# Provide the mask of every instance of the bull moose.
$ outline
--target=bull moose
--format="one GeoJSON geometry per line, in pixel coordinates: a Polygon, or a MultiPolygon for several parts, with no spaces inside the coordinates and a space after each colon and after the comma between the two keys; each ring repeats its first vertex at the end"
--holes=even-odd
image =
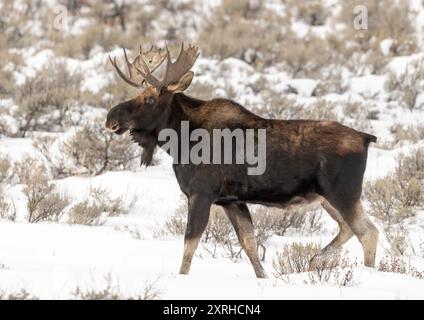
{"type": "Polygon", "coordinates": [[[190,131],[201,128],[211,134],[214,129],[266,129],[266,169],[261,175],[247,175],[247,164],[233,163],[180,163],[174,159],[173,168],[181,190],[188,197],[188,218],[184,241],[184,251],[180,274],[188,274],[194,253],[208,222],[211,204],[221,205],[235,230],[241,245],[251,263],[258,279],[266,276],[258,256],[254,228],[247,204],[258,204],[283,208],[315,202],[319,203],[339,225],[339,233],[321,252],[311,260],[311,270],[329,254],[337,250],[355,234],[364,248],[364,266],[374,267],[378,235],[378,231],[364,211],[360,200],[369,144],[377,141],[375,136],[352,129],[334,121],[284,120],[265,119],[253,113],[234,101],[220,98],[205,101],[191,97],[183,93],[191,84],[194,74],[191,70],[199,54],[198,47],[190,46],[186,50],[183,43],[177,59],[173,62],[167,46],[165,50],[153,47],[143,53],[142,48],[131,63],[124,48],[124,57],[128,75],[121,71],[115,58],[109,58],[118,75],[127,83],[142,90],[138,96],[112,107],[107,116],[106,128],[113,133],[122,134],[128,131],[139,144],[143,146],[142,162],[149,165],[156,146],[163,147],[165,142],[158,139],[161,130],[172,129],[179,133],[183,121],[189,122],[190,131]],[[159,80],[153,73],[166,59],[166,64],[163,79],[159,80]]]}

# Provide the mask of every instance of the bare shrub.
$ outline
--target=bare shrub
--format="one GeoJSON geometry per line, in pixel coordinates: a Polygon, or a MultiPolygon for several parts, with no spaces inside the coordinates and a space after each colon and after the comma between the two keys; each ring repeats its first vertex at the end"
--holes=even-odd
{"type": "Polygon", "coordinates": [[[63,153],[72,161],[73,170],[91,175],[98,175],[108,170],[127,170],[135,167],[134,160],[140,157],[140,152],[132,142],[130,137],[126,136],[117,136],[106,132],[103,125],[99,123],[79,129],[71,138],[63,142],[61,149],[63,153]]]}
{"type": "Polygon", "coordinates": [[[261,107],[256,111],[260,114],[265,117],[275,119],[289,119],[293,118],[299,114],[301,106],[297,103],[295,98],[289,97],[285,95],[280,94],[271,90],[263,91],[262,97],[264,101],[264,106],[261,107]]]}
{"type": "Polygon", "coordinates": [[[404,219],[403,212],[399,208],[398,195],[399,189],[392,177],[387,177],[385,178],[381,178],[367,184],[365,190],[365,195],[369,202],[370,206],[370,213],[375,216],[384,221],[388,227],[394,224],[398,223],[404,219]]]}
{"type": "Polygon", "coordinates": [[[216,7],[210,20],[199,34],[198,42],[203,52],[206,56],[214,56],[223,59],[230,57],[238,58],[247,62],[261,67],[267,65],[271,62],[276,60],[276,56],[279,51],[276,47],[277,43],[282,40],[284,33],[280,32],[282,27],[288,29],[288,22],[282,17],[275,14],[270,10],[257,1],[254,7],[253,2],[243,1],[224,1],[221,5],[216,7]],[[265,19],[267,23],[261,23],[261,19],[265,19]]]}
{"type": "Polygon", "coordinates": [[[70,209],[69,214],[68,223],[72,224],[91,225],[100,225],[100,219],[103,213],[100,206],[92,203],[88,200],[83,201],[76,204],[70,209]]]}
{"type": "Polygon", "coordinates": [[[286,10],[290,12],[297,20],[301,20],[306,23],[313,26],[319,26],[324,25],[327,18],[329,14],[328,9],[324,5],[323,1],[319,0],[306,1],[290,0],[283,0],[283,2],[286,6],[286,10]]]}
{"type": "Polygon", "coordinates": [[[424,271],[418,270],[407,263],[404,258],[400,257],[397,255],[387,255],[380,260],[378,267],[378,271],[383,272],[389,272],[393,273],[406,274],[419,279],[424,279],[424,271]]]}
{"type": "Polygon", "coordinates": [[[43,177],[43,180],[48,180],[48,177],[46,175],[47,170],[43,164],[37,159],[26,154],[19,162],[14,163],[14,171],[18,180],[22,184],[30,184],[34,179],[34,174],[38,174],[43,177]]]}
{"type": "Polygon", "coordinates": [[[326,95],[331,93],[342,94],[346,92],[348,88],[347,80],[343,78],[342,70],[339,66],[334,68],[330,68],[323,71],[316,87],[313,92],[313,96],[317,96],[318,97],[326,95]]]}
{"type": "Polygon", "coordinates": [[[233,57],[241,59],[249,63],[253,62],[256,56],[256,52],[259,46],[251,41],[252,37],[259,39],[259,35],[256,30],[258,29],[254,22],[241,17],[236,16],[232,22],[230,23],[221,18],[217,20],[213,18],[214,22],[208,26],[200,33],[198,42],[206,56],[215,56],[220,59],[225,59],[229,57],[233,57]],[[245,30],[251,30],[254,34],[248,34],[245,30]],[[250,51],[253,57],[249,55],[250,51]]]}
{"type": "Polygon", "coordinates": [[[275,234],[275,227],[278,223],[279,217],[282,214],[278,215],[273,212],[270,214],[264,213],[260,213],[254,212],[256,213],[252,216],[257,244],[258,248],[258,253],[262,261],[265,261],[267,248],[266,244],[269,239],[275,234]]]}
{"type": "Polygon", "coordinates": [[[323,260],[321,264],[317,265],[317,267],[315,271],[308,273],[308,281],[305,281],[305,283],[314,285],[319,284],[323,284],[328,283],[342,287],[352,285],[354,281],[353,282],[354,271],[358,266],[357,261],[352,262],[347,258],[341,259],[340,253],[336,252],[328,257],[327,259],[323,260]]]}
{"type": "Polygon", "coordinates": [[[385,231],[386,238],[390,245],[388,252],[390,255],[397,256],[404,256],[407,252],[411,245],[408,234],[404,227],[402,225],[398,225],[387,229],[385,231]]]}
{"type": "Polygon", "coordinates": [[[80,85],[82,78],[81,74],[77,72],[70,73],[65,64],[52,63],[39,71],[32,77],[27,78],[23,84],[18,89],[16,101],[19,107],[16,116],[20,124],[19,132],[24,137],[28,131],[38,130],[51,131],[61,131],[66,123],[66,118],[70,110],[78,103],[80,103],[80,85]]]}
{"type": "Polygon", "coordinates": [[[218,10],[223,13],[232,16],[238,15],[247,18],[251,18],[253,19],[258,17],[258,16],[264,8],[263,4],[259,1],[254,1],[232,0],[224,0],[221,2],[221,6],[218,10]]]}
{"type": "Polygon", "coordinates": [[[276,208],[270,207],[259,207],[255,212],[255,217],[266,216],[267,222],[267,226],[272,229],[273,233],[279,236],[283,236],[289,229],[299,230],[303,227],[306,219],[305,211],[301,209],[288,210],[284,210],[276,208]]]}
{"type": "Polygon", "coordinates": [[[14,205],[14,204],[7,200],[8,199],[4,196],[3,188],[0,184],[0,219],[4,219],[12,221],[16,221],[16,209],[14,205]]]}
{"type": "Polygon", "coordinates": [[[389,272],[405,274],[407,272],[407,268],[406,263],[403,258],[399,258],[401,257],[397,256],[387,256],[380,260],[378,267],[378,271],[385,272],[389,272]]]}
{"type": "Polygon", "coordinates": [[[177,209],[175,213],[175,214],[168,218],[168,219],[165,223],[165,228],[164,226],[165,232],[162,233],[169,233],[169,234],[178,236],[180,235],[184,235],[185,233],[187,222],[187,218],[188,202],[186,197],[184,196],[185,197],[181,197],[181,202],[182,201],[180,205],[177,209]]]}
{"type": "Polygon", "coordinates": [[[141,232],[139,227],[135,226],[125,225],[121,226],[118,226],[114,228],[116,231],[125,233],[129,234],[132,238],[136,240],[140,240],[143,239],[143,236],[141,232]]]}
{"type": "Polygon", "coordinates": [[[323,212],[321,209],[316,209],[312,210],[309,210],[304,212],[305,218],[303,224],[300,228],[305,231],[309,233],[313,233],[318,232],[322,230],[324,226],[324,224],[322,220],[323,212]]]}
{"type": "MultiPolygon", "coordinates": [[[[104,96],[97,97],[98,100],[102,101],[102,105],[110,108],[123,101],[129,98],[129,97],[133,97],[137,95],[137,90],[133,87],[124,82],[118,77],[114,71],[113,76],[113,81],[108,82],[108,84],[104,87],[104,91],[107,92],[104,96]]],[[[111,70],[114,67],[110,66],[111,70]]],[[[194,81],[193,85],[196,83],[194,81]]]]}
{"type": "Polygon", "coordinates": [[[82,34],[65,36],[61,41],[57,41],[57,44],[54,48],[58,55],[79,59],[89,59],[93,49],[97,47],[103,48],[103,50],[108,51],[112,50],[115,46],[122,47],[131,48],[134,43],[129,34],[121,31],[114,28],[100,27],[97,25],[93,25],[86,28],[82,34]]]}
{"type": "Polygon", "coordinates": [[[196,81],[192,83],[187,91],[188,94],[194,96],[199,99],[209,100],[215,97],[215,90],[217,89],[215,85],[208,82],[204,82],[196,81]]]}
{"type": "Polygon", "coordinates": [[[209,222],[205,230],[202,240],[206,245],[204,245],[205,250],[213,257],[217,257],[217,247],[220,247],[223,251],[223,256],[232,259],[236,259],[241,257],[241,252],[242,250],[239,244],[237,237],[233,228],[222,208],[217,206],[212,206],[210,210],[210,215],[209,222]],[[208,245],[210,242],[211,246],[208,245]]]}
{"type": "Polygon", "coordinates": [[[113,217],[128,213],[124,205],[122,198],[119,197],[115,198],[111,197],[109,190],[98,187],[100,188],[91,188],[87,198],[71,207],[68,214],[68,223],[72,224],[91,225],[99,225],[103,223],[102,218],[113,217]]]}
{"type": "Polygon", "coordinates": [[[33,223],[44,221],[58,221],[60,218],[63,211],[69,204],[68,199],[55,191],[55,185],[49,182],[43,166],[39,165],[28,167],[29,164],[22,162],[19,168],[19,174],[21,175],[21,179],[25,181],[23,192],[27,198],[28,222],[33,223]]]}
{"type": "Polygon", "coordinates": [[[8,156],[6,156],[2,154],[0,154],[0,181],[1,183],[5,183],[9,181],[11,178],[13,174],[12,169],[12,164],[8,156]]]}
{"type": "Polygon", "coordinates": [[[264,107],[258,109],[258,113],[269,118],[286,119],[299,119],[322,120],[330,120],[339,121],[344,120],[339,118],[335,111],[336,111],[337,104],[322,98],[315,99],[306,105],[304,104],[297,103],[295,98],[283,96],[275,92],[269,91],[263,94],[264,103],[264,107]]]}
{"type": "Polygon", "coordinates": [[[51,172],[53,178],[63,178],[72,175],[71,168],[66,164],[65,160],[61,158],[57,159],[52,157],[51,151],[52,145],[56,142],[58,138],[47,135],[40,136],[36,136],[32,139],[33,141],[33,145],[44,157],[47,162],[51,172]]]}
{"type": "Polygon", "coordinates": [[[39,300],[39,298],[37,296],[33,295],[23,288],[19,291],[14,292],[10,292],[6,293],[7,292],[0,291],[0,300],[39,300]]]}
{"type": "Polygon", "coordinates": [[[393,136],[393,145],[396,145],[402,142],[406,141],[414,144],[418,142],[419,140],[423,140],[424,138],[424,126],[420,125],[416,126],[407,126],[400,124],[395,124],[390,127],[390,131],[393,136]]]}
{"type": "Polygon", "coordinates": [[[370,117],[373,117],[372,113],[376,109],[371,109],[369,103],[366,104],[359,102],[349,100],[344,103],[343,110],[343,121],[345,124],[355,128],[355,129],[368,132],[372,129],[370,121],[370,117]]]}
{"type": "MultiPolygon", "coordinates": [[[[252,216],[259,256],[264,261],[266,256],[267,244],[268,239],[273,235],[283,236],[289,230],[306,230],[309,232],[314,232],[318,231],[322,228],[321,215],[321,211],[315,211],[309,212],[303,209],[289,211],[280,209],[260,206],[262,207],[257,208],[252,216]]],[[[205,250],[209,253],[211,257],[216,258],[221,252],[226,257],[233,259],[240,258],[241,252],[240,244],[232,226],[222,208],[218,206],[212,206],[210,210],[210,216],[209,221],[202,238],[205,250]]],[[[187,201],[185,197],[175,213],[167,219],[164,227],[159,228],[154,231],[154,237],[162,237],[168,234],[180,236],[185,234],[187,223],[187,201]]]]}
{"type": "Polygon", "coordinates": [[[319,78],[323,68],[335,62],[335,58],[333,52],[329,47],[328,42],[319,37],[312,35],[308,35],[302,38],[290,34],[279,42],[276,50],[279,54],[277,60],[282,62],[286,71],[290,73],[294,77],[319,78]]]}
{"type": "Polygon", "coordinates": [[[422,208],[424,204],[424,189],[423,185],[424,177],[424,162],[423,157],[424,153],[423,149],[417,149],[408,156],[400,156],[398,165],[395,170],[394,174],[388,175],[387,177],[378,179],[366,185],[365,194],[370,203],[371,214],[383,220],[386,229],[393,225],[401,222],[405,219],[414,216],[416,209],[422,208]]]}
{"type": "Polygon", "coordinates": [[[160,295],[160,291],[156,287],[156,282],[146,282],[142,292],[133,296],[127,296],[122,294],[118,284],[114,284],[112,278],[111,274],[107,274],[109,275],[105,276],[106,286],[102,289],[89,289],[83,290],[81,287],[77,286],[72,293],[74,299],[81,300],[150,300],[159,299],[160,295]]]}
{"type": "Polygon", "coordinates": [[[322,120],[328,120],[341,121],[335,112],[337,104],[333,102],[323,99],[317,99],[314,103],[307,108],[303,110],[303,114],[301,113],[299,118],[303,119],[322,120]]]}
{"type": "Polygon", "coordinates": [[[11,55],[4,51],[0,51],[0,99],[7,98],[11,96],[13,92],[13,89],[15,85],[13,77],[13,73],[9,70],[4,67],[9,63],[10,63],[10,56],[11,55]]]}
{"type": "Polygon", "coordinates": [[[277,252],[275,259],[273,261],[274,275],[278,278],[286,279],[286,275],[293,273],[300,273],[308,271],[309,267],[310,260],[321,251],[320,247],[316,244],[311,242],[306,244],[295,242],[291,244],[286,244],[281,252],[277,252]]]}
{"type": "Polygon", "coordinates": [[[398,158],[399,162],[395,172],[398,178],[404,181],[408,181],[414,177],[422,182],[424,179],[424,148],[418,148],[410,153],[409,155],[402,155],[398,158]]]}
{"type": "Polygon", "coordinates": [[[343,40],[351,44],[348,48],[348,52],[359,50],[365,52],[370,51],[379,52],[378,46],[382,40],[388,39],[392,39],[391,52],[394,55],[408,55],[412,53],[417,49],[415,44],[416,40],[414,34],[415,31],[413,23],[415,14],[411,9],[408,2],[403,1],[377,0],[372,0],[366,1],[366,5],[368,12],[368,28],[357,30],[352,23],[355,17],[355,13],[354,8],[359,5],[364,5],[364,1],[359,0],[343,1],[338,19],[338,22],[344,23],[346,27],[342,35],[343,40]]]}
{"type": "Polygon", "coordinates": [[[9,0],[4,0],[1,4],[1,8],[2,12],[8,12],[2,16],[0,27],[0,48],[20,48],[30,46],[36,39],[34,32],[28,32],[28,30],[31,25],[30,19],[41,18],[45,12],[41,3],[41,2],[24,1],[20,6],[16,5],[16,2],[9,0]]]}
{"type": "Polygon", "coordinates": [[[385,88],[389,95],[391,101],[395,101],[401,103],[402,106],[406,107],[411,110],[417,107],[416,102],[418,95],[424,88],[423,75],[424,77],[424,63],[422,59],[420,60],[416,60],[408,64],[404,72],[398,74],[392,71],[389,72],[387,80],[385,83],[385,88]]]}

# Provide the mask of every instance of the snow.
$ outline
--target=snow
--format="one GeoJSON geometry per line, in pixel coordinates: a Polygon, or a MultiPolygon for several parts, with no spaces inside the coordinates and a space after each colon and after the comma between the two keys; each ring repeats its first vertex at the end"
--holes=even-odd
{"type": "Polygon", "coordinates": [[[389,55],[391,49],[393,45],[394,41],[393,39],[384,39],[384,40],[380,42],[380,47],[381,51],[385,57],[386,56],[389,55]]]}
{"type": "Polygon", "coordinates": [[[369,76],[357,77],[351,78],[350,83],[350,92],[352,93],[359,94],[366,98],[371,98],[379,95],[379,93],[384,92],[384,88],[385,76],[375,75],[367,75],[369,76]]]}
{"type": "MultiPolygon", "coordinates": [[[[294,275],[291,283],[287,284],[273,278],[270,258],[264,266],[271,278],[262,280],[256,279],[246,258],[236,262],[221,258],[215,259],[204,257],[205,253],[201,248],[194,259],[190,275],[178,275],[177,271],[182,257],[182,240],[136,239],[109,226],[92,227],[43,223],[37,224],[0,222],[0,242],[2,246],[0,260],[5,266],[0,272],[1,289],[11,292],[25,288],[33,294],[42,299],[63,299],[70,298],[77,287],[100,290],[105,287],[105,276],[112,275],[112,283],[119,284],[120,292],[129,296],[142,292],[143,286],[147,283],[154,283],[162,293],[161,298],[166,299],[337,299],[423,299],[424,295],[422,290],[423,280],[417,280],[405,275],[378,272],[373,269],[362,267],[354,268],[355,284],[347,287],[331,286],[327,284],[312,285],[303,283],[308,279],[307,273],[294,275]]],[[[359,243],[350,243],[354,245],[359,249],[359,243]]]]}
{"type": "MultiPolygon", "coordinates": [[[[136,199],[127,215],[108,219],[103,226],[84,226],[53,223],[28,224],[22,219],[18,222],[0,221],[0,261],[4,266],[0,271],[0,290],[7,292],[18,291],[23,288],[42,299],[63,299],[72,298],[77,286],[82,290],[102,289],[107,285],[105,278],[110,275],[114,286],[118,286],[121,294],[131,297],[141,293],[146,284],[154,283],[162,299],[345,299],[424,299],[423,281],[399,274],[383,273],[361,266],[354,268],[354,283],[345,287],[326,283],[313,285],[308,282],[308,273],[292,275],[288,284],[273,277],[272,259],[284,243],[314,241],[323,245],[330,241],[336,230],[336,224],[326,216],[326,232],[318,235],[294,234],[282,237],[275,236],[271,239],[264,266],[269,279],[256,279],[246,256],[239,260],[233,261],[220,257],[211,259],[201,243],[194,258],[190,275],[181,275],[177,273],[182,256],[183,237],[154,238],[154,230],[161,226],[180,204],[180,192],[171,168],[170,160],[164,159],[161,165],[136,171],[110,172],[93,178],[71,177],[55,181],[60,192],[69,193],[74,200],[83,199],[90,187],[109,187],[112,196],[121,196],[127,204],[136,199]],[[128,226],[140,232],[142,238],[134,238],[120,227],[128,226]]],[[[371,180],[383,175],[396,166],[395,155],[405,150],[401,148],[395,152],[371,148],[366,177],[371,180]]],[[[357,240],[353,239],[346,244],[345,249],[349,258],[362,260],[362,248],[357,240]]],[[[417,238],[421,238],[424,225],[424,219],[417,218],[417,238]]],[[[380,238],[378,254],[378,260],[383,257],[386,243],[380,238]]],[[[18,207],[19,212],[25,207],[18,207]]]]}
{"type": "MultiPolygon", "coordinates": [[[[246,256],[233,260],[220,256],[212,259],[202,243],[196,252],[189,276],[177,274],[183,253],[183,236],[156,236],[157,232],[180,206],[182,193],[172,170],[172,160],[160,150],[155,153],[160,165],[128,171],[111,171],[95,177],[77,175],[52,181],[60,193],[68,196],[73,204],[84,199],[92,188],[106,188],[112,197],[121,197],[128,213],[115,217],[105,218],[99,226],[69,225],[64,218],[58,223],[48,222],[32,224],[27,222],[27,200],[19,184],[6,185],[4,192],[16,209],[17,217],[15,222],[0,219],[0,294],[19,291],[23,288],[42,299],[73,299],[76,288],[100,290],[106,286],[105,276],[111,275],[112,284],[125,296],[133,296],[142,293],[145,284],[154,283],[163,299],[419,299],[424,299],[423,280],[410,275],[380,272],[362,265],[363,253],[359,241],[354,237],[344,247],[344,254],[352,260],[357,259],[359,265],[353,268],[353,282],[344,287],[334,283],[310,284],[310,273],[292,274],[288,283],[274,277],[272,261],[285,244],[315,242],[324,247],[338,232],[336,223],[327,215],[323,218],[324,229],[317,233],[290,232],[282,237],[274,235],[268,242],[267,255],[264,264],[269,279],[257,279],[246,256]]],[[[390,128],[395,124],[411,126],[424,124],[424,93],[418,93],[414,110],[406,110],[390,99],[384,85],[390,71],[398,75],[406,71],[410,64],[423,58],[423,53],[391,58],[390,51],[394,39],[383,39],[378,49],[391,60],[379,75],[352,76],[350,71],[343,70],[343,78],[350,85],[344,94],[332,93],[320,98],[311,96],[320,79],[293,78],[277,64],[257,70],[246,62],[235,58],[220,60],[201,56],[193,67],[196,82],[214,85],[214,96],[227,96],[230,89],[236,96],[231,98],[247,106],[263,106],[262,92],[253,92],[254,85],[263,79],[268,88],[284,97],[289,86],[297,90],[297,94],[286,95],[297,103],[308,106],[322,98],[335,103],[338,115],[347,101],[358,102],[367,110],[378,111],[377,119],[369,120],[369,132],[378,136],[378,143],[370,145],[365,178],[365,183],[384,177],[395,170],[399,156],[424,147],[424,141],[409,142],[389,148],[383,145],[394,140],[390,128]]],[[[94,94],[103,92],[104,87],[113,79],[112,68],[108,67],[108,55],[120,56],[123,51],[117,46],[108,52],[96,45],[85,60],[57,56],[54,50],[34,46],[30,48],[12,49],[11,52],[19,52],[26,64],[17,70],[11,61],[3,69],[12,71],[17,86],[51,62],[64,63],[71,72],[84,71],[80,91],[87,90],[94,94]]],[[[0,124],[9,127],[10,137],[0,135],[0,155],[5,155],[14,163],[28,156],[45,159],[33,145],[33,137],[45,133],[39,132],[31,133],[25,138],[18,138],[18,120],[12,116],[17,108],[13,99],[0,100],[0,110],[11,110],[9,114],[0,116],[0,124]]],[[[420,210],[405,225],[415,253],[408,256],[411,266],[424,271],[424,211],[420,210]]],[[[346,25],[338,21],[314,28],[300,21],[293,21],[292,30],[299,36],[303,37],[311,33],[323,37],[334,28],[338,31],[346,25]]],[[[385,256],[389,246],[378,219],[372,218],[380,230],[376,264],[385,256]]],[[[84,17],[74,17],[75,21],[67,32],[76,35],[92,24],[92,20],[84,17]]],[[[104,118],[107,110],[85,105],[86,109],[82,125],[98,117],[104,118]]],[[[210,15],[221,0],[210,0],[195,3],[194,10],[210,15]]],[[[422,30],[424,10],[420,0],[411,0],[412,7],[418,11],[417,30],[422,30]]],[[[281,16],[288,14],[282,1],[270,0],[265,4],[281,16]]],[[[75,127],[62,132],[53,134],[63,140],[75,133],[75,127]]],[[[53,158],[60,156],[57,141],[48,148],[53,158]]],[[[328,6],[337,5],[337,0],[326,0],[328,6]]],[[[202,17],[198,15],[193,23],[196,27],[202,17]]],[[[57,5],[56,0],[49,0],[49,6],[57,5]]],[[[145,0],[139,0],[140,5],[149,6],[145,0]]],[[[366,122],[366,114],[357,123],[366,122]]],[[[37,34],[41,26],[35,24],[37,34]]],[[[186,38],[193,38],[193,30],[186,38]]]]}

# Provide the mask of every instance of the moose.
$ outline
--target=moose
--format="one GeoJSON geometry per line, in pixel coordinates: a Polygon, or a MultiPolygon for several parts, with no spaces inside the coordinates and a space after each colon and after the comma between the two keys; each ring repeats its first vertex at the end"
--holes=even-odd
{"type": "Polygon", "coordinates": [[[156,146],[163,147],[165,142],[158,139],[161,130],[172,129],[179,133],[183,121],[190,123],[190,130],[203,129],[212,134],[213,129],[266,129],[266,169],[261,175],[247,175],[247,164],[231,163],[195,163],[182,164],[174,159],[173,169],[181,190],[188,197],[188,217],[184,240],[184,250],[180,274],[189,274],[193,256],[209,220],[211,204],[221,206],[234,228],[239,241],[251,263],[258,278],[267,277],[258,256],[253,223],[247,204],[257,204],[282,208],[315,203],[320,204],[338,224],[339,231],[335,238],[310,261],[310,269],[314,270],[321,261],[338,250],[355,234],[364,249],[364,266],[374,267],[379,232],[364,211],[361,202],[362,186],[369,144],[378,140],[375,136],[347,127],[335,121],[289,120],[266,119],[251,112],[241,105],[231,100],[220,98],[205,101],[191,97],[183,93],[191,84],[194,74],[191,69],[199,55],[199,49],[191,44],[186,50],[183,43],[178,58],[173,62],[167,45],[164,50],[153,47],[143,53],[142,47],[131,63],[124,48],[124,59],[129,74],[122,72],[115,58],[109,58],[118,75],[127,83],[142,90],[137,96],[113,107],[108,113],[105,126],[111,132],[119,135],[128,131],[135,141],[143,147],[142,163],[149,165],[156,146]],[[152,73],[166,60],[164,74],[161,81],[152,73]]]}

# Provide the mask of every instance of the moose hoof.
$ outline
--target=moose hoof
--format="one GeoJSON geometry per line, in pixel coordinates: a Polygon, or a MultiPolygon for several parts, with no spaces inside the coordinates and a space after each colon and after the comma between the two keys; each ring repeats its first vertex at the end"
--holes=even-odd
{"type": "Polygon", "coordinates": [[[333,250],[335,251],[322,252],[314,256],[310,261],[308,271],[310,272],[315,271],[318,269],[323,269],[330,268],[334,267],[338,265],[340,260],[340,251],[338,250],[333,250]]]}

